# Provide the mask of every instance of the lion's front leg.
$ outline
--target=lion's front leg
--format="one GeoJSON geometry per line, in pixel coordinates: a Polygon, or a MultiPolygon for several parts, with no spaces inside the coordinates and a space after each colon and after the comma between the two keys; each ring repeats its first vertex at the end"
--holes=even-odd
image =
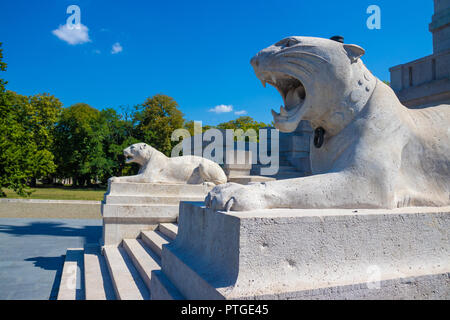
{"type": "Polygon", "coordinates": [[[149,178],[149,177],[143,175],[143,174],[139,174],[134,176],[114,177],[110,178],[110,182],[112,183],[116,183],[120,182],[125,183],[142,183],[146,182],[147,183],[151,182],[149,178]]]}
{"type": "Polygon", "coordinates": [[[276,194],[272,191],[268,190],[266,183],[261,183],[248,185],[244,185],[233,183],[227,183],[214,187],[208,195],[205,201],[207,206],[216,210],[235,211],[248,211],[260,209],[271,208],[277,201],[280,197],[277,192],[276,194]]]}
{"type": "Polygon", "coordinates": [[[279,208],[380,208],[392,207],[392,200],[384,190],[389,190],[381,177],[369,177],[348,173],[331,173],[302,178],[283,180],[245,186],[236,184],[228,184],[215,187],[209,194],[206,200],[206,205],[217,210],[250,211],[248,210],[279,208]]]}

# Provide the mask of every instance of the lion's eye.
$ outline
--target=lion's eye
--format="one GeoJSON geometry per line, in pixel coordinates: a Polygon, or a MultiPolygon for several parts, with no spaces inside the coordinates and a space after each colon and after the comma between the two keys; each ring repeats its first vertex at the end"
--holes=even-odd
{"type": "Polygon", "coordinates": [[[298,39],[294,38],[287,38],[278,42],[275,46],[286,47],[291,47],[301,42],[298,39]]]}

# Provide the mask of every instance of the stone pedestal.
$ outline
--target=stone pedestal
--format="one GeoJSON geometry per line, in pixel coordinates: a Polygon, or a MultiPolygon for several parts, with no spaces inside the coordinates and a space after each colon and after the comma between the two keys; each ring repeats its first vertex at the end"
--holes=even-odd
{"type": "Polygon", "coordinates": [[[280,163],[283,163],[283,159],[287,159],[289,164],[295,167],[300,172],[302,176],[310,175],[311,171],[309,153],[310,155],[310,142],[313,131],[308,121],[301,121],[296,130],[290,133],[280,133],[280,163]]]}
{"type": "Polygon", "coordinates": [[[227,152],[225,159],[224,170],[228,178],[228,182],[232,182],[241,184],[246,185],[250,183],[255,183],[271,181],[275,180],[275,178],[266,177],[257,175],[252,175],[251,173],[253,165],[253,153],[250,151],[238,150],[234,150],[231,152],[227,152]]]}
{"type": "Polygon", "coordinates": [[[226,151],[225,157],[224,170],[228,178],[231,178],[243,176],[249,176],[252,168],[252,159],[253,155],[251,151],[238,150],[226,151]]]}
{"type": "Polygon", "coordinates": [[[406,208],[391,210],[349,210],[339,209],[317,210],[278,209],[249,212],[217,212],[197,204],[181,202],[180,206],[179,233],[174,242],[162,248],[162,273],[169,287],[175,288],[187,299],[397,299],[450,299],[450,244],[449,240],[450,220],[450,207],[440,208],[406,208]]]}
{"type": "Polygon", "coordinates": [[[181,200],[188,201],[203,201],[209,191],[212,187],[205,185],[171,184],[131,183],[122,183],[118,182],[110,185],[102,203],[101,208],[103,219],[103,245],[118,245],[125,238],[136,238],[141,231],[154,230],[159,223],[170,222],[176,222],[178,217],[179,203],[181,200]]]}

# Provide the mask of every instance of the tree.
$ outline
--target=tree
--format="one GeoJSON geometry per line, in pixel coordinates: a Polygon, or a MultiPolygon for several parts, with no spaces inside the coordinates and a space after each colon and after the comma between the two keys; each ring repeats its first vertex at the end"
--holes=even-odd
{"type": "MultiPolygon", "coordinates": [[[[191,136],[194,136],[194,120],[193,122],[192,120],[185,123],[184,128],[188,130],[191,136]]],[[[215,128],[214,126],[206,125],[202,125],[202,133],[203,133],[210,129],[215,128]]]]}
{"type": "Polygon", "coordinates": [[[125,159],[123,154],[123,150],[134,143],[138,143],[140,141],[133,136],[134,132],[134,124],[132,118],[125,113],[119,114],[113,109],[107,109],[102,111],[101,112],[101,121],[104,122],[107,127],[107,133],[106,138],[103,144],[105,156],[107,160],[107,165],[101,177],[102,182],[106,183],[108,178],[112,176],[135,175],[140,167],[136,164],[129,166],[125,166],[125,159]]]}
{"type": "Polygon", "coordinates": [[[105,123],[101,121],[101,115],[99,111],[84,103],[79,103],[63,110],[60,120],[55,129],[55,146],[54,151],[57,161],[57,175],[61,178],[73,178],[74,186],[78,186],[91,185],[92,181],[96,181],[100,175],[104,174],[104,168],[107,167],[107,161],[104,154],[103,147],[103,142],[108,133],[105,123]]]}
{"type": "MultiPolygon", "coordinates": [[[[26,183],[28,178],[32,176],[32,159],[36,150],[31,142],[32,141],[30,133],[26,131],[24,127],[20,122],[20,110],[26,102],[25,97],[16,94],[12,92],[4,91],[1,94],[0,111],[0,150],[3,150],[0,153],[0,188],[10,188],[22,196],[31,193],[26,183]]],[[[5,196],[4,192],[0,190],[2,195],[5,196]]]]}
{"type": "Polygon", "coordinates": [[[218,129],[231,129],[235,130],[238,129],[242,129],[244,132],[250,129],[252,129],[256,131],[258,142],[259,140],[259,129],[261,128],[268,127],[270,126],[262,122],[258,122],[253,119],[252,117],[248,116],[242,116],[238,118],[218,125],[217,126],[218,129]]]}
{"type": "Polygon", "coordinates": [[[253,119],[252,117],[248,116],[242,116],[236,119],[223,123],[222,123],[217,126],[218,129],[242,129],[245,131],[249,129],[253,129],[257,131],[261,128],[265,127],[269,126],[268,125],[262,122],[258,122],[253,119]]]}
{"type": "MultiPolygon", "coordinates": [[[[0,194],[4,196],[1,188],[11,188],[20,195],[25,195],[31,193],[27,183],[54,172],[55,168],[51,151],[53,140],[53,129],[61,108],[61,102],[53,96],[45,94],[28,97],[5,90],[6,81],[0,79],[0,150],[3,150],[0,154],[0,194]]],[[[6,71],[6,64],[1,61],[2,53],[0,48],[0,71],[6,71]]]]}
{"type": "Polygon", "coordinates": [[[40,159],[35,164],[31,185],[32,187],[36,185],[36,179],[40,178],[54,172],[56,168],[54,161],[54,156],[52,152],[54,140],[54,131],[56,124],[59,119],[62,109],[62,104],[55,96],[48,94],[37,94],[29,98],[29,108],[27,108],[25,117],[27,129],[33,133],[33,139],[37,149],[36,159],[40,159]]]}
{"type": "Polygon", "coordinates": [[[55,97],[46,94],[28,97],[7,91],[4,96],[0,122],[0,141],[1,149],[4,150],[0,160],[3,168],[3,181],[2,185],[6,187],[8,185],[20,194],[25,194],[29,191],[25,183],[29,183],[34,187],[36,179],[47,176],[55,171],[54,157],[51,152],[53,141],[53,132],[54,126],[59,116],[61,104],[55,97]]]}
{"type": "Polygon", "coordinates": [[[177,143],[171,141],[171,135],[174,130],[181,128],[183,128],[184,120],[184,114],[178,109],[178,105],[174,99],[168,96],[160,94],[154,96],[149,98],[141,105],[137,107],[137,111],[135,115],[136,127],[136,138],[143,142],[147,143],[168,156],[170,156],[171,150],[177,143]]]}
{"type": "MultiPolygon", "coordinates": [[[[0,71],[6,71],[7,65],[6,63],[2,61],[3,59],[3,49],[1,49],[2,45],[1,41],[0,44],[0,71]]],[[[5,87],[7,83],[6,81],[0,78],[0,95],[6,91],[5,87]]]]}

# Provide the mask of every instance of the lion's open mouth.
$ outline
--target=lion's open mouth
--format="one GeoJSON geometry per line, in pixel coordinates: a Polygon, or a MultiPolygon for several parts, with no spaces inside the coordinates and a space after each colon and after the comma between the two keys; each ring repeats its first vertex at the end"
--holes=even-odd
{"type": "Polygon", "coordinates": [[[134,159],[133,155],[125,151],[124,154],[125,159],[126,163],[134,162],[133,161],[134,159]]]}
{"type": "Polygon", "coordinates": [[[277,123],[289,121],[296,117],[300,110],[302,108],[306,98],[306,91],[303,83],[299,80],[287,74],[279,72],[264,72],[262,76],[259,77],[265,88],[267,83],[276,88],[282,97],[284,102],[284,106],[281,106],[279,112],[272,110],[272,113],[274,117],[275,123],[277,123]]]}

